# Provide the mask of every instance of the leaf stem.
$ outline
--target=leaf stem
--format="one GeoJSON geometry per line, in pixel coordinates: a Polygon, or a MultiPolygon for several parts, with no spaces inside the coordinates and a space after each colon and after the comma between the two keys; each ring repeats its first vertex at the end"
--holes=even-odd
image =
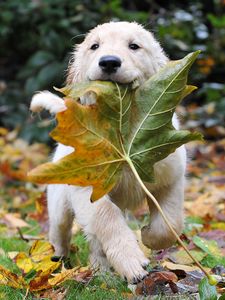
{"type": "Polygon", "coordinates": [[[130,158],[131,157],[125,157],[127,162],[140,185],[147,195],[149,197],[150,197],[153,202],[157,208],[163,219],[177,240],[184,249],[189,256],[202,271],[207,277],[210,283],[217,284],[215,283],[218,283],[211,279],[216,279],[206,271],[202,266],[192,255],[186,246],[182,241],[177,233],[173,228],[170,222],[167,217],[164,213],[161,207],[156,199],[146,187],[140,177],[133,163],[130,158]]]}

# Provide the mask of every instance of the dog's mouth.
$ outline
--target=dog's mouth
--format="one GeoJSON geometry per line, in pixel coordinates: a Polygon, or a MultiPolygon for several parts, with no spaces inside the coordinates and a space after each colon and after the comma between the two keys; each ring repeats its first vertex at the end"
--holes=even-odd
{"type": "Polygon", "coordinates": [[[112,78],[100,79],[102,78],[96,80],[101,81],[103,81],[115,83],[119,85],[128,85],[133,83],[129,81],[130,82],[123,82],[118,80],[110,79],[112,78]]]}
{"type": "Polygon", "coordinates": [[[110,82],[120,85],[132,86],[130,87],[135,88],[139,86],[140,84],[139,80],[136,78],[133,79],[129,81],[124,80],[120,80],[115,78],[107,77],[109,78],[96,77],[98,78],[92,79],[88,78],[88,81],[101,81],[110,82]]]}

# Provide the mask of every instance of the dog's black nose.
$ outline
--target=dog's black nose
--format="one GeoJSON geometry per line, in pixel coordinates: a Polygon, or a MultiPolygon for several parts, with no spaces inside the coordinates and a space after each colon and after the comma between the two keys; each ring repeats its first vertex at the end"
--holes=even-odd
{"type": "Polygon", "coordinates": [[[111,73],[115,73],[119,67],[120,67],[122,62],[121,62],[120,58],[116,56],[112,56],[108,55],[109,56],[104,56],[100,58],[99,63],[100,68],[106,73],[111,74],[111,73]]]}

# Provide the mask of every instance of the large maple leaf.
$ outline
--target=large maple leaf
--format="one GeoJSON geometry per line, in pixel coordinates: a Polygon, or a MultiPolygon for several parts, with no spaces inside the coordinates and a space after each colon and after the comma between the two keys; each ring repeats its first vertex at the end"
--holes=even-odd
{"type": "Polygon", "coordinates": [[[28,175],[29,180],[38,183],[62,183],[83,186],[92,186],[93,190],[91,198],[93,201],[98,199],[111,190],[119,180],[124,164],[128,164],[136,175],[140,177],[143,182],[154,182],[154,164],[166,157],[183,144],[201,138],[200,134],[182,130],[176,130],[172,124],[172,117],[178,103],[196,87],[187,85],[187,75],[199,52],[197,51],[180,60],[170,62],[156,74],[139,87],[133,90],[130,86],[122,86],[109,82],[96,81],[65,88],[61,90],[66,96],[65,103],[68,109],[57,114],[58,125],[51,134],[54,139],[63,144],[74,147],[75,151],[56,162],[42,165],[31,171],[28,175]],[[94,97],[97,104],[87,105],[81,105],[79,99],[82,97],[94,97]]]}

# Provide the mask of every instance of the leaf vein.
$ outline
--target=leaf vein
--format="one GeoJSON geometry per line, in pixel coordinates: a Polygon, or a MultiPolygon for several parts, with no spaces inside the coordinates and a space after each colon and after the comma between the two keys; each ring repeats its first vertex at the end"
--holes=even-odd
{"type": "Polygon", "coordinates": [[[181,143],[181,141],[177,141],[175,142],[171,142],[162,144],[152,147],[149,148],[138,152],[136,153],[131,154],[130,157],[131,157],[142,154],[146,152],[148,152],[156,149],[162,147],[169,145],[177,144],[181,143]]]}
{"type": "MultiPolygon", "coordinates": [[[[136,136],[146,119],[156,105],[160,100],[166,91],[171,85],[173,83],[174,83],[178,76],[193,62],[189,62],[188,64],[184,65],[184,66],[174,77],[162,92],[158,98],[150,109],[148,113],[145,117],[141,122],[133,136],[129,145],[128,150],[128,154],[129,156],[130,152],[133,142],[136,137],[136,136]]],[[[184,77],[185,79],[185,76],[184,77]]],[[[179,78],[178,79],[179,81],[179,78]]]]}

